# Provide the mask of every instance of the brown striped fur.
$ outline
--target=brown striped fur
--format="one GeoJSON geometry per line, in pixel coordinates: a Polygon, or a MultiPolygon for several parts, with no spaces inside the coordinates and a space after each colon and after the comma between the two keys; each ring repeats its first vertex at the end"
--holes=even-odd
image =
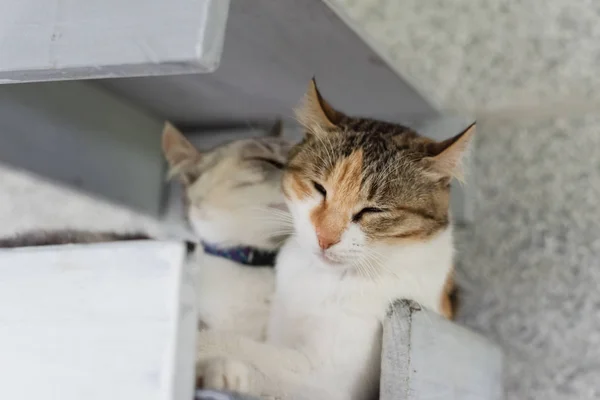
{"type": "Polygon", "coordinates": [[[360,194],[362,161],[362,150],[357,150],[341,161],[334,166],[326,181],[328,187],[336,187],[331,192],[329,196],[329,201],[322,203],[314,209],[311,215],[311,220],[316,229],[317,235],[322,240],[328,243],[328,247],[338,242],[351,219],[352,215],[343,211],[345,210],[352,209],[357,202],[360,194]]]}

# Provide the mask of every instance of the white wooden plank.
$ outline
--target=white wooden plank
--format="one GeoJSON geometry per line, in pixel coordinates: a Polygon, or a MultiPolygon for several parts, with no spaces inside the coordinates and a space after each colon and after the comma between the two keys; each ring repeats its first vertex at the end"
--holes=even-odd
{"type": "Polygon", "coordinates": [[[382,373],[381,384],[381,400],[419,400],[434,399],[457,400],[499,400],[503,398],[502,353],[498,347],[483,337],[418,306],[414,302],[399,301],[394,306],[384,324],[382,373]]]}
{"type": "Polygon", "coordinates": [[[193,361],[188,355],[194,353],[195,319],[193,302],[183,279],[184,247],[178,243],[148,241],[89,245],[57,246],[0,251],[0,375],[2,379],[0,398],[18,400],[45,399],[68,400],[129,400],[133,399],[160,400],[191,399],[193,390],[193,361]]]}
{"type": "Polygon", "coordinates": [[[32,0],[0,0],[0,83],[40,80],[69,79],[116,76],[155,75],[215,71],[220,59],[229,4],[228,0],[32,0]]]}

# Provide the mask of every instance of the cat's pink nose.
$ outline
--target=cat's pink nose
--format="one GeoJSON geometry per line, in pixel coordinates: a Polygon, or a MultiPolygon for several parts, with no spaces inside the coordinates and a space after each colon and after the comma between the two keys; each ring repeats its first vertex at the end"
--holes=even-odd
{"type": "Polygon", "coordinates": [[[325,250],[338,243],[339,243],[339,239],[330,237],[317,233],[318,242],[321,249],[325,250]]]}

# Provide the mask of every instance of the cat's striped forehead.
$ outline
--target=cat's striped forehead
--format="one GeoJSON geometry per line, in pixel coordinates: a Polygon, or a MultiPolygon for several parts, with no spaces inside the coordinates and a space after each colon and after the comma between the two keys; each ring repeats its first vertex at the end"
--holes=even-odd
{"type": "Polygon", "coordinates": [[[365,201],[387,201],[401,198],[405,188],[410,188],[415,194],[423,190],[430,190],[432,182],[428,177],[421,161],[425,156],[424,152],[429,140],[419,136],[413,131],[406,127],[364,119],[343,121],[338,132],[333,132],[325,137],[309,137],[295,149],[289,162],[289,168],[298,170],[311,179],[330,179],[341,184],[340,176],[346,177],[348,170],[352,171],[352,179],[360,184],[358,188],[365,201]]]}
{"type": "Polygon", "coordinates": [[[369,238],[389,239],[426,238],[448,225],[449,193],[449,182],[453,177],[462,178],[461,159],[474,132],[474,124],[459,134],[443,141],[437,142],[419,135],[414,131],[404,126],[366,118],[351,117],[333,108],[320,94],[313,79],[300,107],[296,111],[296,116],[306,132],[305,139],[291,151],[283,181],[284,194],[293,203],[299,202],[300,209],[310,208],[310,218],[317,234],[327,238],[327,243],[335,243],[351,223],[359,224],[363,233],[369,238]]]}
{"type": "Polygon", "coordinates": [[[384,214],[366,216],[361,221],[361,228],[371,238],[425,238],[447,226],[449,192],[447,180],[439,180],[431,175],[424,160],[427,156],[427,148],[432,142],[405,127],[366,120],[341,121],[337,128],[322,136],[310,135],[295,148],[289,161],[283,183],[284,194],[291,200],[315,199],[315,182],[326,190],[326,199],[313,208],[310,215],[312,224],[321,232],[328,232],[336,238],[365,207],[380,209],[384,214]]]}

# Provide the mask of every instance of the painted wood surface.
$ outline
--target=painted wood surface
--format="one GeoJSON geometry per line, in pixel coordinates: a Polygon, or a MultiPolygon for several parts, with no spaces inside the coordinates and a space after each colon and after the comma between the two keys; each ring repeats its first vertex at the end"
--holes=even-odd
{"type": "Polygon", "coordinates": [[[193,395],[193,361],[196,321],[192,292],[185,274],[184,261],[185,247],[178,243],[145,241],[141,242],[56,246],[0,251],[0,398],[18,400],[46,399],[51,400],[130,400],[134,399],[155,400],[191,399],[193,395]]]}
{"type": "Polygon", "coordinates": [[[217,68],[220,59],[229,4],[227,0],[0,0],[0,83],[12,83],[30,81],[76,79],[99,77],[143,76],[182,73],[212,72],[217,68]]]}
{"type": "Polygon", "coordinates": [[[426,400],[433,399],[456,400],[499,400],[503,399],[502,354],[498,347],[483,337],[418,306],[414,302],[400,301],[395,304],[384,323],[383,336],[383,350],[380,400],[426,400]]]}

